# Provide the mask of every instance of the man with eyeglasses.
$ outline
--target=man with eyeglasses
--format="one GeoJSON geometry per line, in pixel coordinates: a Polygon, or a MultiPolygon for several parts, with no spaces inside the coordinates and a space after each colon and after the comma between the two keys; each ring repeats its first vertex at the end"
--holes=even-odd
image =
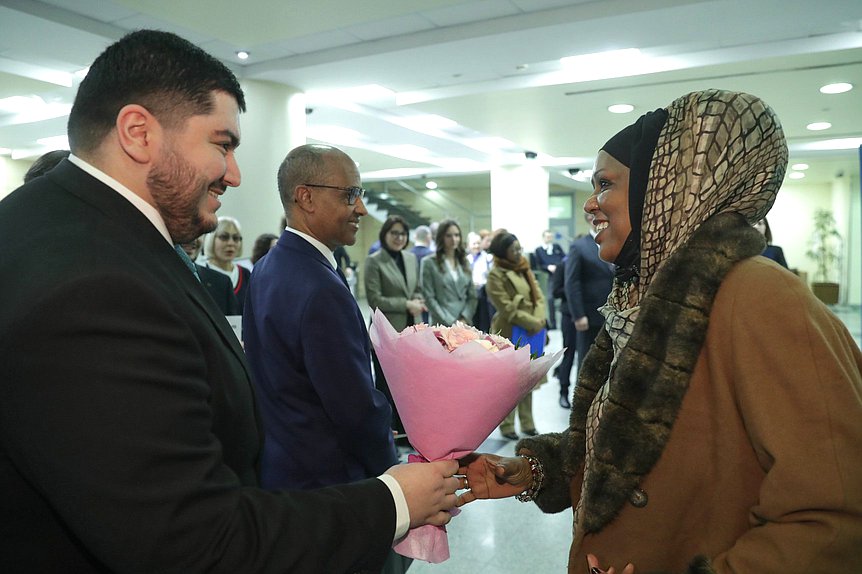
{"type": "Polygon", "coordinates": [[[349,156],[332,146],[304,145],[290,151],[277,172],[278,187],[287,220],[286,230],[266,257],[255,266],[243,319],[244,344],[256,384],[266,441],[261,462],[261,481],[265,488],[307,489],[357,481],[378,475],[398,461],[391,430],[391,411],[385,396],[374,387],[371,369],[370,344],[362,315],[332,254],[336,247],[355,244],[360,219],[367,214],[357,166],[349,156]]]}

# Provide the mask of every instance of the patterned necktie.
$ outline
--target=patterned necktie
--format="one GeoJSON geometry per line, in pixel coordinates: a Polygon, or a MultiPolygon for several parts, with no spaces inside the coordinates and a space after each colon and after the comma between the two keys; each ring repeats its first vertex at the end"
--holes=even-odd
{"type": "Polygon", "coordinates": [[[180,244],[175,244],[174,248],[177,254],[183,262],[189,269],[196,279],[200,282],[200,278],[195,265],[188,256],[180,244]]]}

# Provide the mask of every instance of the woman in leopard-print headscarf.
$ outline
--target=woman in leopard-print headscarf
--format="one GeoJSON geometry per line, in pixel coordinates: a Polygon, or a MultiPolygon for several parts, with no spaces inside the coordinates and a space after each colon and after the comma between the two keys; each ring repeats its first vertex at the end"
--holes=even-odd
{"type": "Polygon", "coordinates": [[[767,104],[749,94],[711,90],[684,95],[666,108],[651,112],[609,140],[597,155],[593,194],[583,208],[593,214],[601,257],[617,266],[614,288],[603,311],[607,321],[579,373],[568,430],[522,440],[516,447],[517,458],[478,454],[462,462],[471,488],[460,501],[516,495],[534,501],[546,513],[572,507],[574,539],[569,554],[569,573],[583,573],[613,566],[619,572],[751,573],[847,572],[862,563],[862,353],[842,324],[796,276],[761,256],[763,238],[750,224],[763,217],[773,204],[787,161],[787,148],[779,121],[767,104]]]}

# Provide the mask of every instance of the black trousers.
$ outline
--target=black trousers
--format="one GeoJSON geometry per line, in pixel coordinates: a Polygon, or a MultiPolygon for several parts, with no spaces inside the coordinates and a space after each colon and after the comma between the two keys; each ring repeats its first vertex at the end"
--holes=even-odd
{"type": "MultiPolygon", "coordinates": [[[[560,394],[570,399],[569,391],[571,371],[574,363],[574,358],[577,350],[576,341],[576,330],[570,315],[566,311],[561,314],[561,323],[560,328],[562,332],[563,344],[565,351],[557,372],[560,388],[560,394]]],[[[567,308],[564,304],[562,308],[567,308]]]]}

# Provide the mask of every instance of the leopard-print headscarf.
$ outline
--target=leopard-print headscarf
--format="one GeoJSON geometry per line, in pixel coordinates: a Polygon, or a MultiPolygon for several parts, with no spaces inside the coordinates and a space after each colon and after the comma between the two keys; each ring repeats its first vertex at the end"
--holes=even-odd
{"type": "Polygon", "coordinates": [[[674,101],[667,109],[668,116],[660,133],[650,167],[641,223],[639,277],[637,281],[616,281],[609,302],[617,313],[637,307],[658,268],[705,221],[718,213],[738,212],[753,223],[769,212],[782,181],[787,161],[787,148],[779,120],[769,106],[757,97],[749,94],[719,90],[707,90],[688,94],[674,101]]]}

